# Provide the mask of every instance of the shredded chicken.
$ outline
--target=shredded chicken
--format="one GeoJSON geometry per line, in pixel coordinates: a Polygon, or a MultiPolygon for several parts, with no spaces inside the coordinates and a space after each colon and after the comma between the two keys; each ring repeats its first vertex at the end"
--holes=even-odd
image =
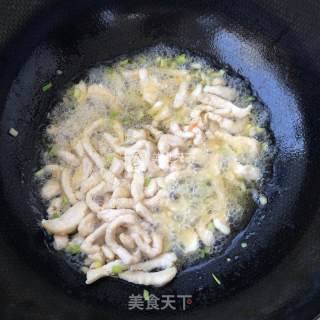
{"type": "Polygon", "coordinates": [[[157,272],[130,271],[126,271],[122,273],[119,274],[119,278],[136,284],[143,285],[151,285],[156,287],[160,287],[165,285],[171,281],[175,276],[177,272],[177,271],[176,267],[173,267],[157,272]]]}
{"type": "Polygon", "coordinates": [[[87,205],[83,202],[78,202],[69,209],[60,217],[55,219],[47,220],[42,220],[42,224],[44,228],[51,233],[58,235],[66,235],[71,233],[75,231],[82,219],[87,213],[87,205]]]}
{"type": "Polygon", "coordinates": [[[125,60],[111,68],[95,73],[90,81],[80,81],[65,97],[66,111],[48,127],[47,132],[55,147],[46,153],[45,166],[34,174],[41,182],[41,196],[47,204],[48,219],[42,219],[42,226],[54,237],[53,245],[56,250],[65,250],[72,254],[86,254],[85,264],[88,268],[86,284],[90,284],[101,278],[115,276],[132,283],[143,285],[164,286],[176,276],[178,257],[199,256],[203,246],[212,249],[220,235],[231,236],[233,229],[228,214],[246,199],[248,191],[255,188],[264,171],[264,164],[262,156],[263,143],[257,139],[255,134],[265,129],[257,126],[254,121],[253,105],[243,102],[240,93],[228,84],[222,72],[206,67],[201,63],[191,62],[183,55],[177,58],[158,57],[149,64],[136,60],[132,64],[125,60]],[[73,104],[73,111],[67,114],[68,104],[73,104]]]}

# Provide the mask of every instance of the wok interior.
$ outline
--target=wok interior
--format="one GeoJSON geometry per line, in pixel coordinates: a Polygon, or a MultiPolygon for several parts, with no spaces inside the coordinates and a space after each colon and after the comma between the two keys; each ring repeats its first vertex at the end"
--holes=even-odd
{"type": "MultiPolygon", "coordinates": [[[[17,64],[7,66],[6,88],[10,85],[8,98],[1,97],[4,107],[2,115],[0,153],[5,156],[1,162],[2,188],[7,209],[3,218],[14,226],[8,237],[14,236],[15,244],[20,251],[43,276],[53,282],[68,289],[71,294],[98,303],[113,303],[123,308],[127,307],[128,295],[141,293],[141,288],[113,279],[108,279],[88,288],[83,285],[83,276],[66,264],[62,257],[48,250],[41,227],[37,224],[45,209],[42,205],[32,182],[32,176],[38,164],[42,132],[47,123],[47,113],[61,97],[62,92],[70,83],[81,79],[90,67],[112,60],[122,55],[130,55],[160,43],[186,49],[210,59],[222,67],[226,66],[247,79],[260,98],[270,110],[271,116],[270,124],[278,151],[274,161],[273,178],[265,185],[265,193],[270,200],[265,208],[257,210],[246,229],[236,239],[222,256],[189,268],[181,272],[173,282],[164,288],[151,290],[156,294],[192,294],[195,302],[202,304],[227,296],[262,275],[266,274],[286,252],[299,236],[307,219],[301,215],[301,211],[311,216],[306,210],[314,200],[312,192],[301,192],[314,189],[306,171],[313,170],[315,165],[310,150],[314,114],[308,112],[300,105],[304,86],[294,77],[289,56],[280,50],[274,50],[267,38],[255,34],[244,26],[243,20],[225,16],[220,12],[209,13],[205,8],[172,8],[157,4],[150,7],[137,5],[135,9],[115,4],[105,7],[99,5],[89,10],[81,1],[81,8],[72,17],[63,12],[63,6],[56,10],[51,19],[41,20],[41,33],[37,24],[26,35],[31,41],[20,43],[17,64]],[[18,138],[14,139],[6,134],[12,126],[20,132],[18,138]],[[51,81],[54,87],[48,92],[41,92],[41,87],[51,81]],[[218,274],[223,286],[217,286],[212,279],[212,273],[218,274]],[[245,251],[240,244],[243,239],[249,245],[245,251]],[[55,73],[59,69],[64,71],[62,76],[55,73]],[[227,256],[232,260],[226,263],[227,256]]],[[[309,103],[306,97],[304,105],[309,103]]],[[[313,173],[318,176],[318,169],[313,173]]]]}

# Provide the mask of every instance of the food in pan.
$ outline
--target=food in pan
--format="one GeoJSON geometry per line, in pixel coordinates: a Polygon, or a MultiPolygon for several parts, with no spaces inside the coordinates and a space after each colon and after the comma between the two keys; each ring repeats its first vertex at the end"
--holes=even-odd
{"type": "MultiPolygon", "coordinates": [[[[91,70],[87,79],[70,88],[50,115],[50,124],[46,130],[46,139],[50,141],[43,153],[43,165],[36,175],[40,185],[40,194],[47,207],[47,218],[42,220],[42,225],[53,238],[53,245],[56,250],[64,250],[67,255],[81,255],[82,271],[86,273],[86,283],[90,284],[101,278],[113,276],[137,284],[163,286],[174,278],[180,266],[216,252],[226,240],[236,233],[236,227],[247,218],[252,200],[267,169],[270,156],[270,136],[246,89],[237,87],[237,83],[224,71],[215,69],[202,59],[172,52],[151,51],[128,59],[123,59],[112,64],[91,70]]],[[[261,204],[266,204],[267,198],[261,195],[261,204]]]]}

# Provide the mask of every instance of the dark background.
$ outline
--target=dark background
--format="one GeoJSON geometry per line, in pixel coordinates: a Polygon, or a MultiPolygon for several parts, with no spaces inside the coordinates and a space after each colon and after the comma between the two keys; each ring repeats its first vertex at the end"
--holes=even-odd
{"type": "MultiPolygon", "coordinates": [[[[252,298],[252,290],[266,291],[263,302],[258,296],[251,304],[260,307],[255,310],[243,310],[242,305],[237,302],[237,296],[231,297],[234,301],[232,310],[225,309],[225,318],[228,319],[228,314],[235,313],[247,314],[248,320],[258,316],[262,320],[266,317],[273,320],[312,319],[320,312],[320,294],[317,290],[320,282],[320,248],[316,246],[304,245],[315,239],[314,243],[320,243],[320,232],[309,233],[301,239],[299,243],[293,251],[289,253],[277,267],[253,286],[242,291],[240,295],[252,298]],[[298,261],[297,256],[305,255],[306,263],[302,265],[298,261]],[[279,285],[276,293],[272,285],[272,281],[277,281],[279,285]],[[290,304],[290,308],[286,307],[290,304]]],[[[74,320],[73,310],[80,307],[71,297],[66,295],[62,297],[59,288],[52,286],[42,286],[36,272],[21,262],[12,249],[3,240],[0,233],[0,319],[10,320],[29,319],[60,319],[59,314],[74,320]],[[15,279],[6,276],[9,268],[15,271],[15,279]],[[55,310],[54,315],[50,313],[50,309],[55,310]],[[48,308],[48,301],[50,301],[50,308],[48,308]]],[[[256,0],[257,4],[283,21],[285,28],[281,33],[275,36],[277,41],[285,46],[287,41],[286,34],[290,32],[295,34],[297,39],[305,52],[309,55],[313,63],[302,66],[306,69],[312,68],[317,74],[320,70],[320,2],[309,0],[256,0]]],[[[18,32],[23,31],[30,17],[45,14],[49,7],[60,0],[0,0],[0,51],[4,48],[11,37],[18,32]]],[[[94,308],[83,306],[83,311],[78,319],[96,319],[100,319],[94,308]]],[[[233,1],[223,0],[232,6],[233,1]]],[[[245,5],[246,0],[237,0],[245,5]]],[[[316,219],[320,222],[320,214],[316,219]]],[[[198,315],[195,311],[195,320],[198,315]]]]}
{"type": "MultiPolygon", "coordinates": [[[[320,35],[315,30],[320,30],[320,1],[314,0],[255,0],[256,3],[267,11],[272,12],[272,15],[277,15],[280,19],[284,21],[290,31],[293,31],[296,35],[298,40],[304,44],[304,49],[313,59],[318,69],[320,69],[320,35]]],[[[48,7],[57,3],[62,0],[30,0],[26,1],[18,0],[0,0],[0,49],[6,44],[5,39],[9,39],[16,32],[23,29],[25,24],[32,16],[37,15],[44,11],[48,10],[48,7]]],[[[245,4],[246,0],[225,0],[223,2],[227,3],[229,2],[232,7],[232,3],[240,1],[245,4]]],[[[285,32],[279,35],[285,42],[285,32]]],[[[213,2],[221,2],[217,1],[213,0],[213,2]]]]}

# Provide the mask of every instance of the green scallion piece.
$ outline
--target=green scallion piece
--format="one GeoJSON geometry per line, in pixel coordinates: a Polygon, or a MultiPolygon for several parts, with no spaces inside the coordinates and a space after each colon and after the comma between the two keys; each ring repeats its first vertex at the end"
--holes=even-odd
{"type": "Polygon", "coordinates": [[[42,87],[42,91],[45,92],[46,92],[51,89],[53,85],[52,82],[50,82],[48,83],[42,87]]]}
{"type": "Polygon", "coordinates": [[[110,76],[113,75],[114,71],[114,69],[110,67],[106,67],[104,71],[104,75],[106,76],[110,76]]]}
{"type": "Polygon", "coordinates": [[[54,145],[52,146],[48,149],[48,153],[49,157],[56,157],[58,148],[56,147],[58,146],[54,145]]]}
{"type": "Polygon", "coordinates": [[[241,245],[242,248],[247,248],[248,244],[246,242],[242,242],[241,245]]]}
{"type": "Polygon", "coordinates": [[[121,122],[122,122],[123,125],[129,125],[130,121],[130,118],[126,116],[127,117],[122,118],[121,122]]]}
{"type": "Polygon", "coordinates": [[[144,289],[143,292],[143,296],[145,301],[149,301],[150,297],[150,294],[148,290],[144,289]]]}
{"type": "Polygon", "coordinates": [[[112,163],[113,159],[113,155],[110,154],[105,157],[107,167],[110,167],[112,163]]]}
{"type": "Polygon", "coordinates": [[[108,114],[110,119],[113,120],[114,120],[118,117],[119,113],[118,112],[114,110],[110,110],[109,114],[108,114]]]}
{"type": "Polygon", "coordinates": [[[212,222],[208,224],[207,228],[209,231],[213,231],[214,227],[213,223],[212,222]]]}
{"type": "Polygon", "coordinates": [[[125,59],[121,61],[120,60],[119,65],[121,67],[126,66],[129,62],[129,60],[127,59],[125,59]]]}
{"type": "Polygon", "coordinates": [[[186,63],[187,59],[185,54],[180,54],[182,55],[177,56],[176,60],[177,64],[182,64],[186,63]]]}
{"type": "Polygon", "coordinates": [[[205,253],[203,249],[201,249],[200,248],[199,253],[200,258],[204,258],[205,257],[205,253]]]}
{"type": "Polygon", "coordinates": [[[147,176],[144,178],[144,186],[146,187],[150,184],[151,180],[151,178],[147,176]]]}
{"type": "Polygon", "coordinates": [[[15,128],[10,128],[9,130],[9,134],[13,137],[17,137],[19,133],[15,128]]]}
{"type": "Polygon", "coordinates": [[[45,173],[44,169],[41,169],[35,172],[35,176],[38,178],[44,175],[44,171],[45,173]]]}
{"type": "Polygon", "coordinates": [[[68,196],[63,195],[65,196],[62,196],[62,206],[65,207],[69,205],[69,201],[67,197],[68,196]]]}
{"type": "Polygon", "coordinates": [[[262,195],[259,196],[259,201],[260,205],[265,206],[268,202],[268,200],[266,196],[262,195]]]}
{"type": "Polygon", "coordinates": [[[245,96],[243,100],[245,103],[249,103],[255,101],[255,97],[251,96],[245,96]]]}
{"type": "Polygon", "coordinates": [[[103,263],[102,261],[98,260],[97,260],[93,262],[90,267],[92,269],[96,269],[102,267],[103,263]]]}
{"type": "Polygon", "coordinates": [[[156,58],[156,62],[158,65],[158,66],[163,68],[168,67],[169,63],[167,58],[161,57],[160,56],[156,58]]]}
{"type": "Polygon", "coordinates": [[[117,274],[121,273],[123,270],[122,266],[118,264],[116,264],[112,266],[112,274],[116,275],[117,274]]]}
{"type": "Polygon", "coordinates": [[[202,249],[199,249],[199,256],[202,258],[204,258],[209,255],[210,251],[210,248],[208,247],[206,247],[202,249]]]}
{"type": "Polygon", "coordinates": [[[56,219],[60,217],[60,213],[58,212],[54,212],[51,217],[52,219],[56,219]]]}
{"type": "Polygon", "coordinates": [[[219,278],[213,273],[212,272],[212,276],[216,283],[220,286],[221,284],[221,282],[219,278]]]}
{"type": "Polygon", "coordinates": [[[81,252],[80,245],[75,243],[70,242],[65,249],[66,252],[71,254],[74,255],[79,254],[81,252]]]}
{"type": "Polygon", "coordinates": [[[87,273],[89,270],[89,268],[85,266],[81,267],[80,271],[84,273],[87,273]]]}
{"type": "Polygon", "coordinates": [[[267,152],[269,148],[269,147],[268,143],[264,142],[263,144],[262,142],[262,150],[265,152],[267,152]]]}

